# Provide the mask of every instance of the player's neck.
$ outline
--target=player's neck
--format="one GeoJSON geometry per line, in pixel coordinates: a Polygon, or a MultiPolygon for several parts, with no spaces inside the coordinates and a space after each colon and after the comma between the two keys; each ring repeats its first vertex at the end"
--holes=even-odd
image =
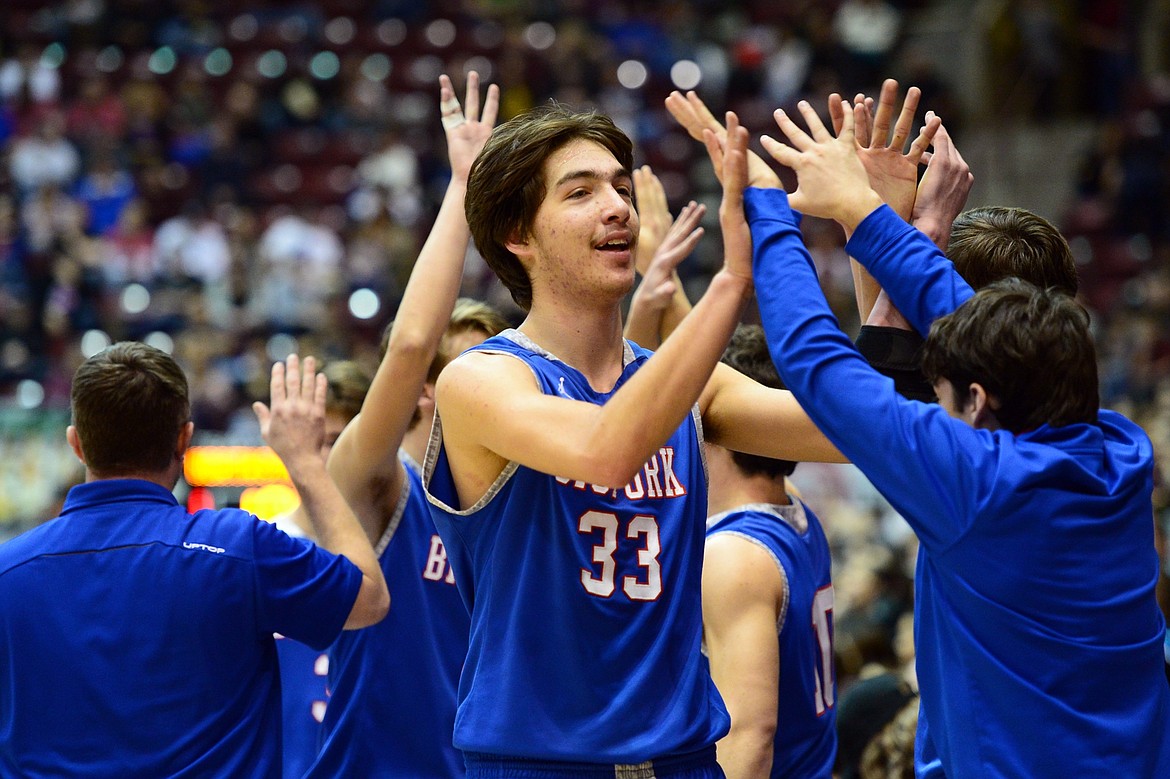
{"type": "Polygon", "coordinates": [[[624,347],[620,309],[618,305],[598,306],[540,306],[534,301],[533,307],[519,329],[540,346],[583,373],[596,391],[608,392],[616,382],[623,368],[622,359],[624,347]]]}
{"type": "Polygon", "coordinates": [[[736,477],[722,480],[721,484],[712,484],[709,489],[708,504],[708,515],[712,516],[747,505],[756,504],[787,505],[791,501],[786,491],[785,480],[757,476],[755,477],[736,477]]]}
{"type": "Polygon", "coordinates": [[[431,419],[423,419],[409,429],[402,440],[401,447],[416,462],[421,464],[424,460],[431,429],[431,419]]]}

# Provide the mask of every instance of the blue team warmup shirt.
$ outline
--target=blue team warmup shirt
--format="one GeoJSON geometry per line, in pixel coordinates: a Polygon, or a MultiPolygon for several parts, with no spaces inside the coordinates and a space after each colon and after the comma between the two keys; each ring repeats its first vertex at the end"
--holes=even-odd
{"type": "Polygon", "coordinates": [[[187,513],[166,488],[144,480],[101,480],[72,488],[60,516],[0,546],[0,775],[7,777],[69,776],[133,778],[233,776],[280,777],[281,711],[274,631],[324,649],[341,631],[360,589],[361,573],[353,564],[236,509],[187,513]]]}
{"type": "Polygon", "coordinates": [[[451,779],[464,776],[463,758],[452,742],[459,677],[467,650],[470,618],[454,583],[443,546],[430,515],[416,464],[400,451],[406,474],[400,499],[377,548],[380,565],[392,595],[389,614],[378,624],[361,630],[344,632],[330,649],[330,700],[325,714],[322,749],[306,777],[401,777],[405,779],[451,779]]]}
{"type": "Polygon", "coordinates": [[[778,709],[771,778],[804,777],[811,779],[831,779],[836,752],[836,684],[833,666],[832,633],[833,594],[829,545],[817,516],[795,498],[789,505],[751,504],[709,517],[706,535],[733,534],[761,547],[771,556],[786,583],[787,597],[778,620],[777,633],[779,652],[778,709]]]}
{"type": "MultiPolygon", "coordinates": [[[[697,410],[670,437],[630,484],[616,490],[552,476],[512,462],[478,503],[460,511],[436,416],[424,474],[433,516],[448,552],[458,587],[471,612],[470,648],[460,683],[455,745],[468,752],[557,761],[626,764],[707,748],[728,731],[729,719],[700,653],[702,624],[700,587],[706,505],[706,478],[697,410]]],[[[506,331],[474,349],[511,356],[528,364],[543,392],[602,405],[649,357],[648,351],[627,344],[624,372],[611,392],[595,393],[583,375],[515,331],[506,331]]]]}
{"type": "MultiPolygon", "coordinates": [[[[1165,681],[1160,650],[1165,623],[1153,595],[1158,571],[1151,516],[1152,448],[1143,430],[1117,413],[1102,410],[1098,423],[1039,428],[1022,434],[974,429],[939,407],[901,399],[891,381],[869,368],[839,328],[824,299],[784,192],[749,189],[744,196],[754,244],[754,273],[769,346],[785,383],[832,442],[863,471],[915,530],[921,542],[916,575],[916,647],[921,706],[916,752],[917,773],[951,777],[1170,777],[1170,688],[1165,681]]],[[[925,333],[934,319],[953,310],[974,293],[930,241],[884,206],[865,219],[849,242],[849,253],[865,265],[916,329],[925,333]]]]}

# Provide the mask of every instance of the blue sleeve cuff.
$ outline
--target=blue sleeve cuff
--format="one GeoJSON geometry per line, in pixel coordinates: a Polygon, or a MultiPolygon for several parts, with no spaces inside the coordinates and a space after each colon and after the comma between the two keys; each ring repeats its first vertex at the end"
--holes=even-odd
{"type": "Polygon", "coordinates": [[[787,221],[799,227],[801,219],[801,215],[791,209],[788,200],[788,193],[781,189],[748,187],[744,192],[744,203],[745,215],[749,224],[753,222],[768,219],[787,221]]]}
{"type": "Polygon", "coordinates": [[[866,256],[869,252],[863,247],[874,247],[884,245],[892,235],[905,231],[908,225],[890,206],[883,204],[866,216],[858,226],[846,244],[846,252],[851,256],[860,258],[856,252],[866,256]]]}

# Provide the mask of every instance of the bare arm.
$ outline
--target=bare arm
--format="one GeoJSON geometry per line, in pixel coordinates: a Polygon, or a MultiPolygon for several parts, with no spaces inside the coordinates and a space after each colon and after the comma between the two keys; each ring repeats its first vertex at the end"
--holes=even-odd
{"type": "Polygon", "coordinates": [[[417,408],[429,368],[448,325],[461,282],[464,261],[470,238],[463,207],[468,171],[488,138],[497,115],[499,95],[496,85],[489,87],[481,118],[479,111],[479,76],[474,71],[468,74],[465,106],[460,110],[449,77],[440,76],[440,107],[443,112],[452,175],[436,220],[414,267],[390,333],[387,351],[376,373],[360,414],[347,426],[333,448],[329,460],[329,470],[341,490],[354,507],[371,542],[376,543],[384,530],[389,508],[396,503],[405,477],[396,455],[417,408]]]}
{"type": "Polygon", "coordinates": [[[731,730],[717,745],[719,762],[729,779],[746,779],[768,776],[771,770],[778,714],[779,672],[780,663],[777,630],[780,603],[784,601],[787,585],[770,556],[755,544],[730,534],[717,534],[707,539],[702,584],[703,630],[712,678],[731,715],[731,730]]]}
{"type": "Polygon", "coordinates": [[[810,462],[846,462],[843,456],[815,425],[790,392],[766,387],[721,363],[715,369],[699,401],[703,416],[705,438],[731,450],[779,459],[810,462]]]}
{"type": "MultiPolygon", "coordinates": [[[[724,265],[693,312],[679,327],[680,338],[671,338],[602,406],[540,393],[526,367],[508,357],[486,354],[467,354],[453,362],[439,379],[436,399],[442,415],[445,440],[461,499],[480,497],[482,484],[472,484],[459,474],[475,473],[493,479],[507,461],[515,461],[543,472],[611,487],[625,486],[689,413],[726,345],[753,291],[750,275],[751,242],[743,212],[743,175],[732,175],[727,181],[720,213],[724,228],[724,265]]],[[[748,136],[731,115],[727,159],[743,161],[748,136]]]]}
{"type": "Polygon", "coordinates": [[[389,607],[390,596],[374,550],[346,501],[327,472],[323,456],[326,380],[323,374],[315,374],[315,360],[311,356],[305,359],[303,376],[298,356],[290,355],[286,363],[273,364],[270,388],[270,407],[258,402],[252,405],[259,421],[262,436],[284,463],[315,531],[318,545],[329,551],[347,558],[362,571],[361,587],[343,628],[354,629],[375,624],[385,616],[389,607]]]}

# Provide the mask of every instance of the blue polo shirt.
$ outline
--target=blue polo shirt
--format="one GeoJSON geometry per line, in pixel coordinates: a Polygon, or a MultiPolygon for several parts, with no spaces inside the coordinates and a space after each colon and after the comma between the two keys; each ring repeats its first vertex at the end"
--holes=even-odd
{"type": "Polygon", "coordinates": [[[360,587],[361,573],[351,562],[284,533],[238,508],[187,513],[168,490],[152,482],[128,479],[90,482],[71,489],[61,516],[0,546],[0,776],[173,777],[216,776],[280,777],[281,735],[279,676],[273,635],[274,631],[322,649],[339,635],[360,587]]]}

